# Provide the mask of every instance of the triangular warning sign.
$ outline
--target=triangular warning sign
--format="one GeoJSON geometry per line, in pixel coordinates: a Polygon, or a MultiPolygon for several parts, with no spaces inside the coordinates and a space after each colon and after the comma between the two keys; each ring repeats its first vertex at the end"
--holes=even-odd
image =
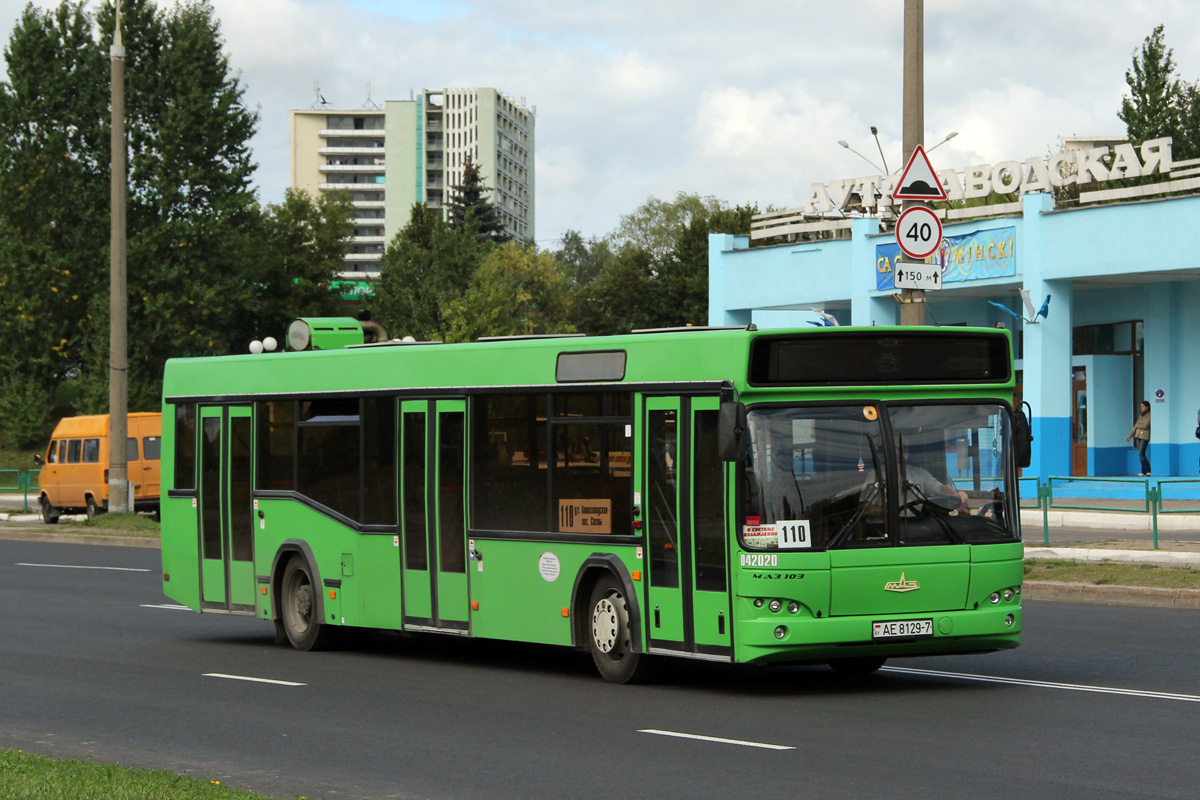
{"type": "Polygon", "coordinates": [[[918,144],[909,160],[896,189],[892,195],[894,199],[907,200],[946,201],[947,196],[931,165],[922,145],[918,144]]]}

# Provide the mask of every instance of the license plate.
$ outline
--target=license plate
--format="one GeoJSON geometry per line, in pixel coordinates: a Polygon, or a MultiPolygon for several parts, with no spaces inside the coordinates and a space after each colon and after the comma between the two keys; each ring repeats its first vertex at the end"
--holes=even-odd
{"type": "Polygon", "coordinates": [[[900,638],[929,637],[933,636],[933,626],[932,619],[919,619],[917,620],[899,620],[873,623],[873,638],[877,639],[888,638],[900,638]]]}

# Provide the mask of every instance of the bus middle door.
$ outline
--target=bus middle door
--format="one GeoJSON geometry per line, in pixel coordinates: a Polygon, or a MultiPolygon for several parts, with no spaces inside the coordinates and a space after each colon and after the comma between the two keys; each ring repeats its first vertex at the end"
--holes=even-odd
{"type": "Polygon", "coordinates": [[[461,400],[403,401],[401,411],[401,514],[403,533],[402,561],[405,629],[465,633],[468,628],[468,612],[464,507],[465,455],[465,401],[461,400]]]}
{"type": "Polygon", "coordinates": [[[699,655],[725,660],[732,656],[727,558],[725,468],[718,455],[716,434],[718,397],[648,398],[644,402],[639,484],[642,490],[640,507],[645,526],[648,582],[645,622],[650,649],[699,655]]]}

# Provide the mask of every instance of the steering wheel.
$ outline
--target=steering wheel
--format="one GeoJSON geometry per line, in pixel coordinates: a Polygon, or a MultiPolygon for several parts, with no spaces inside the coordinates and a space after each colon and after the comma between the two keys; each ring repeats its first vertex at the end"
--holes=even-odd
{"type": "Polygon", "coordinates": [[[947,515],[956,515],[964,504],[961,497],[957,495],[935,495],[927,498],[918,498],[902,505],[898,511],[911,510],[915,512],[928,510],[932,510],[947,515]]]}

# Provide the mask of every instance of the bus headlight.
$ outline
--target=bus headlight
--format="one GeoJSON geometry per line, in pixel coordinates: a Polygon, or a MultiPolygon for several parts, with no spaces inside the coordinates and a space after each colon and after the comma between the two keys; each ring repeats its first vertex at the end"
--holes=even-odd
{"type": "Polygon", "coordinates": [[[993,592],[989,598],[989,602],[994,605],[1000,602],[1001,597],[999,592],[993,592]]]}
{"type": "Polygon", "coordinates": [[[786,626],[778,626],[774,631],[775,639],[781,640],[785,638],[787,634],[787,630],[786,626]]]}
{"type": "Polygon", "coordinates": [[[756,598],[753,602],[754,608],[761,608],[764,604],[764,600],[761,598],[756,598]]]}
{"type": "Polygon", "coordinates": [[[789,603],[788,608],[789,613],[794,614],[798,614],[800,606],[798,602],[793,601],[789,603]]]}
{"type": "Polygon", "coordinates": [[[773,613],[777,613],[782,609],[782,603],[779,599],[775,599],[770,602],[769,606],[769,610],[773,613]]]}
{"type": "Polygon", "coordinates": [[[1006,588],[1003,593],[1003,599],[1006,601],[1010,601],[1015,597],[1015,592],[1013,588],[1006,588]]]}

